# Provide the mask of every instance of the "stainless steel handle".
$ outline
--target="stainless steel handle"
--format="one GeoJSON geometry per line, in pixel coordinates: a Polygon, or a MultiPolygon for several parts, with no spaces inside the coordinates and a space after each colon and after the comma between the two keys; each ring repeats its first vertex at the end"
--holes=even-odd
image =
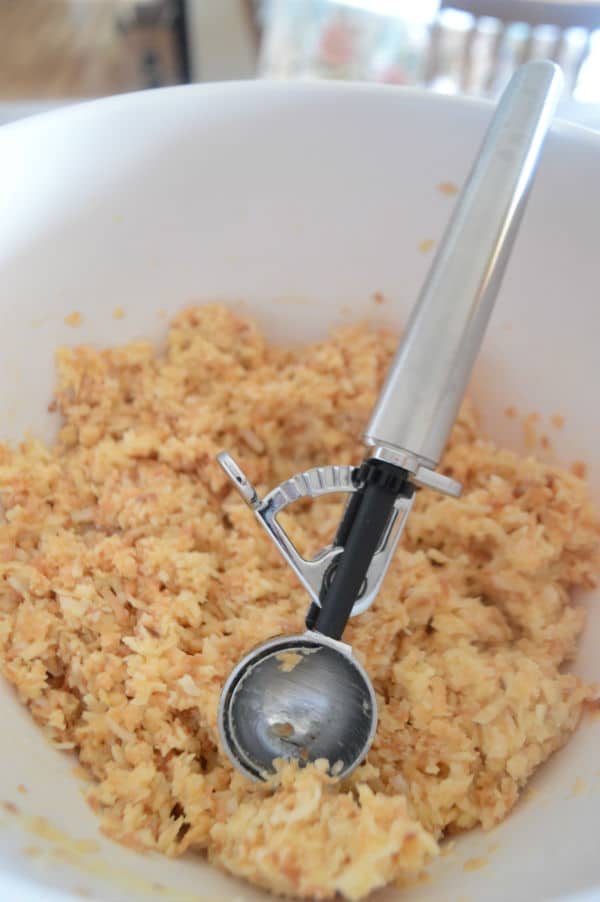
{"type": "Polygon", "coordinates": [[[549,61],[534,61],[520,67],[505,90],[411,317],[364,436],[366,444],[394,453],[404,452],[418,465],[435,468],[444,449],[487,326],[525,206],[538,158],[562,91],[561,70],[549,61]]]}

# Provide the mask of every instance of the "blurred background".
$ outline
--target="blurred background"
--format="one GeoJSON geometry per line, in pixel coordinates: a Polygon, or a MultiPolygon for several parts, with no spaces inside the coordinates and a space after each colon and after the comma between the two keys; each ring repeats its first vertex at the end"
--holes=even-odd
{"type": "Polygon", "coordinates": [[[561,2],[554,0],[385,0],[0,0],[0,124],[62,104],[118,93],[184,83],[247,78],[305,79],[328,78],[423,86],[433,91],[496,98],[518,63],[534,57],[549,57],[562,64],[568,86],[561,115],[600,130],[600,2],[561,2]]]}

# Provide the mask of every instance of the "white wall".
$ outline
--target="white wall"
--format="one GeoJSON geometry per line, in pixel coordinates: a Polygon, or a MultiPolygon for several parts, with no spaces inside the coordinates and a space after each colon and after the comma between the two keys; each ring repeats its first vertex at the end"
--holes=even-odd
{"type": "Polygon", "coordinates": [[[213,81],[252,78],[256,71],[256,51],[254,38],[248,18],[247,5],[241,0],[185,0],[187,16],[192,77],[194,81],[213,81]]]}

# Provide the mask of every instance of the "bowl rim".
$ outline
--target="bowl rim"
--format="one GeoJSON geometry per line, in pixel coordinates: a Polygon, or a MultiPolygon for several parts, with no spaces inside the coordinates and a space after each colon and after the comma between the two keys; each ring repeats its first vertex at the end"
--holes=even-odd
{"type": "MultiPolygon", "coordinates": [[[[0,126],[0,141],[6,136],[60,122],[61,118],[76,120],[100,113],[104,115],[128,106],[137,107],[137,116],[177,95],[188,98],[198,94],[252,94],[267,97],[288,94],[292,101],[309,96],[318,103],[320,97],[328,94],[349,96],[376,95],[422,103],[429,107],[452,105],[490,114],[496,104],[494,100],[462,94],[451,95],[438,93],[424,87],[397,85],[357,81],[342,81],[327,79],[286,80],[270,78],[176,85],[121,93],[104,97],[75,99],[50,110],[46,110],[0,126]]],[[[591,144],[600,150],[600,132],[588,126],[567,120],[558,115],[552,126],[552,132],[591,144]]]]}

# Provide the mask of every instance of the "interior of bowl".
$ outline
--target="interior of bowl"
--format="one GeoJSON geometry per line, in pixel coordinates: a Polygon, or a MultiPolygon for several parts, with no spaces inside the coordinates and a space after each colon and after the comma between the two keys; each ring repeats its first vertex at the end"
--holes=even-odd
{"type": "MultiPolygon", "coordinates": [[[[456,197],[439,185],[462,185],[489,118],[488,106],[394,89],[355,86],[255,84],[172,89],[87,104],[7,127],[0,135],[2,376],[0,383],[1,439],[17,440],[28,430],[50,440],[57,416],[49,412],[57,345],[91,343],[99,346],[148,337],[160,345],[169,315],[189,303],[219,299],[255,315],[273,339],[296,343],[323,336],[335,324],[363,318],[400,327],[416,297],[456,197]],[[116,307],[123,307],[124,319],[113,318],[116,307]]],[[[558,125],[551,135],[472,385],[490,435],[515,448],[522,445],[522,416],[535,412],[560,461],[585,460],[596,499],[600,502],[600,425],[595,410],[597,336],[600,326],[597,292],[597,212],[600,208],[600,138],[558,125]],[[566,417],[563,430],[550,425],[554,414],[566,417]],[[519,410],[517,419],[503,415],[509,405],[519,410]]],[[[14,902],[40,898],[74,899],[87,893],[106,900],[259,900],[266,895],[215,871],[194,857],[178,861],[140,855],[103,839],[82,795],[74,759],[49,747],[6,685],[0,687],[4,726],[0,775],[0,891],[14,902]]],[[[572,741],[535,777],[535,790],[493,834],[471,833],[432,868],[430,881],[409,890],[412,899],[538,900],[575,898],[600,888],[597,848],[600,719],[587,718],[572,741]],[[464,871],[463,864],[472,858],[485,859],[485,868],[464,871]]],[[[593,592],[586,601],[591,611],[576,669],[585,677],[599,680],[600,617],[593,592]]],[[[389,889],[378,899],[397,899],[400,891],[389,889]]]]}

